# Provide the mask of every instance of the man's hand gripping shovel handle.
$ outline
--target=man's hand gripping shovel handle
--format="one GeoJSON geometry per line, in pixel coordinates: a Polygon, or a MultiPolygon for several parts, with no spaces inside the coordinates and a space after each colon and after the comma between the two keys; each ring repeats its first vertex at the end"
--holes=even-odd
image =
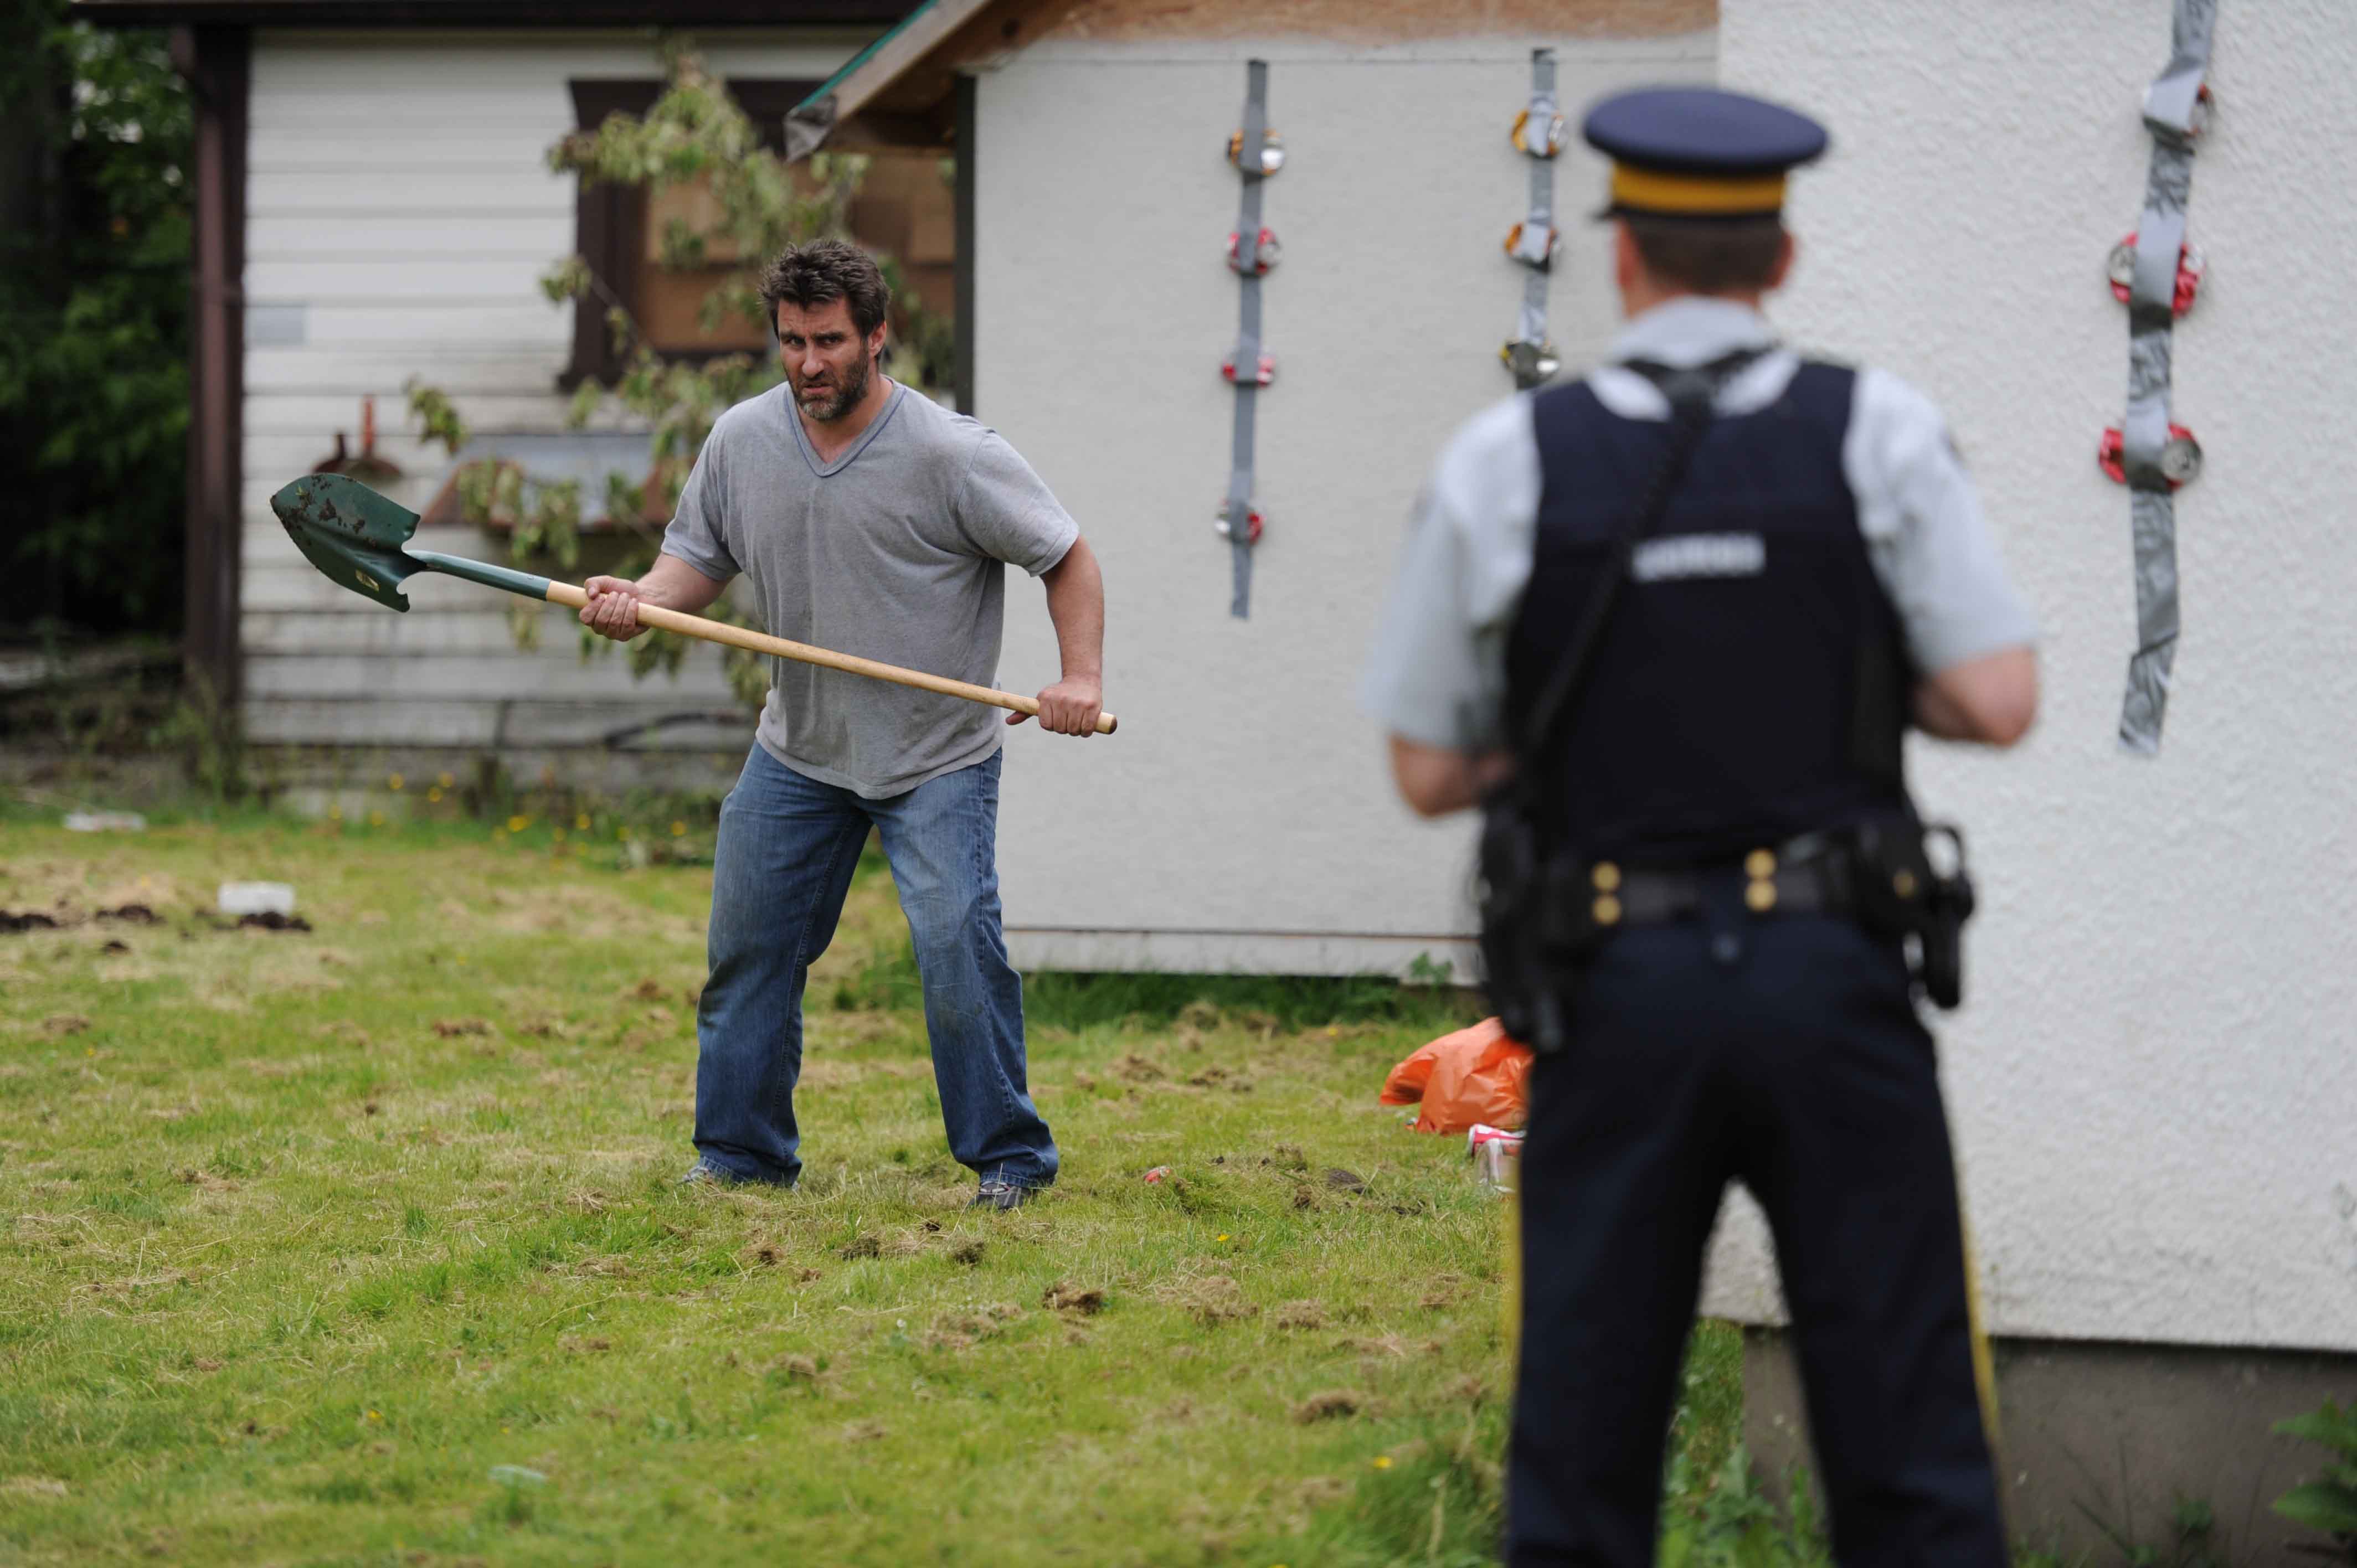
{"type": "MultiPolygon", "coordinates": [[[[636,618],[644,625],[685,636],[865,676],[1037,716],[1039,705],[1037,699],[837,652],[640,602],[636,618]]],[[[585,589],[570,584],[551,581],[544,595],[548,601],[580,609],[588,602],[585,589]]],[[[1117,719],[1112,714],[1101,714],[1094,730],[1108,736],[1117,729],[1117,719]]]]}

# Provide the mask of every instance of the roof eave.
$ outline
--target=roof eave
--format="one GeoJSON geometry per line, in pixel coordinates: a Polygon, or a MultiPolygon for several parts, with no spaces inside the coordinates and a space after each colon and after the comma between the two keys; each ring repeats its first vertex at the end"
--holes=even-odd
{"type": "Polygon", "coordinates": [[[897,27],[865,49],[789,113],[786,131],[788,161],[800,161],[830,145],[939,146],[948,142],[948,117],[944,110],[955,60],[969,53],[987,17],[1023,0],[928,0],[897,27]]]}

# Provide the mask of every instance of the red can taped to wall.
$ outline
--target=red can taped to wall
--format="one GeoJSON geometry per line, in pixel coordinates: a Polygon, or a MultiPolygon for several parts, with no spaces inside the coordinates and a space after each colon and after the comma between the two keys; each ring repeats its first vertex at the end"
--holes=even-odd
{"type": "MultiPolygon", "coordinates": [[[[2171,424],[2169,440],[2164,444],[2160,456],[2160,468],[2172,491],[2199,476],[2202,460],[2201,446],[2187,427],[2171,424]]],[[[2124,457],[2124,435],[2121,427],[2107,427],[2099,445],[2098,461],[2103,472],[2115,483],[2126,484],[2124,457]]]]}

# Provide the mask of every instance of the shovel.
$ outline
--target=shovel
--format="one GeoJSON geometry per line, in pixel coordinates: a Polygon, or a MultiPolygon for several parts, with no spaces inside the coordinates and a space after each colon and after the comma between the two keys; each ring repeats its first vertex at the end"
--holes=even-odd
{"type": "MultiPolygon", "coordinates": [[[[408,546],[419,516],[344,475],[313,474],[291,482],[271,497],[271,507],[302,553],[329,578],[399,612],[411,607],[397,585],[418,572],[437,572],[527,597],[580,608],[588,601],[582,587],[500,566],[408,546]]],[[[1037,699],[841,653],[640,602],[637,617],[642,624],[694,638],[884,681],[1037,716],[1037,699]]],[[[1095,725],[1098,734],[1113,734],[1118,725],[1114,714],[1102,714],[1095,725]]]]}

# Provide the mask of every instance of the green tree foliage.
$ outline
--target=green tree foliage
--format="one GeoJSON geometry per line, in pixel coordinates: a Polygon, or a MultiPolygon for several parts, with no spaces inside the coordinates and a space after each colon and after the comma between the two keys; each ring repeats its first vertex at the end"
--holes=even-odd
{"type": "Polygon", "coordinates": [[[190,103],[186,85],[171,70],[162,34],[63,25],[62,0],[20,0],[0,27],[0,151],[10,156],[0,226],[0,474],[10,526],[0,532],[0,563],[24,602],[55,628],[176,630],[180,618],[188,392],[190,103]]]}
{"type": "MultiPolygon", "coordinates": [[[[868,163],[863,156],[821,154],[811,160],[803,180],[762,145],[751,121],[690,46],[675,40],[663,46],[666,90],[642,118],[615,113],[597,127],[566,135],[548,150],[549,167],[596,183],[662,188],[700,183],[719,214],[712,228],[699,231],[673,217],[661,236],[661,265],[674,269],[705,268],[715,253],[745,258],[710,291],[700,311],[707,331],[732,316],[767,325],[756,285],[760,266],[790,243],[823,237],[851,237],[847,213],[868,163]]],[[[611,387],[585,381],[567,414],[574,428],[615,411],[650,430],[650,463],[643,476],[610,472],[593,512],[577,481],[538,484],[513,466],[477,461],[458,475],[458,495],[468,521],[509,531],[511,555],[520,563],[545,560],[570,573],[579,561],[582,520],[602,514],[629,533],[630,543],[610,572],[630,577],[651,566],[690,468],[720,413],[775,385],[781,377],[773,356],[734,352],[699,360],[669,360],[648,342],[628,308],[576,254],[554,263],[540,282],[553,304],[592,298],[600,303],[624,368],[611,387]]],[[[893,294],[900,336],[913,348],[910,381],[938,384],[951,375],[952,334],[946,320],[923,307],[894,257],[877,255],[893,294]]],[[[408,389],[410,413],[455,456],[471,434],[461,410],[444,391],[413,379],[408,389]]],[[[727,648],[723,660],[735,693],[749,706],[759,706],[770,682],[769,659],[727,648]]],[[[641,638],[624,650],[634,675],[676,671],[689,645],[674,638],[641,638]]],[[[533,646],[544,621],[536,606],[512,607],[510,623],[520,646],[533,646]]],[[[583,657],[610,653],[616,645],[582,629],[583,657]]],[[[705,613],[714,618],[741,623],[740,612],[725,598],[705,613]]]]}

